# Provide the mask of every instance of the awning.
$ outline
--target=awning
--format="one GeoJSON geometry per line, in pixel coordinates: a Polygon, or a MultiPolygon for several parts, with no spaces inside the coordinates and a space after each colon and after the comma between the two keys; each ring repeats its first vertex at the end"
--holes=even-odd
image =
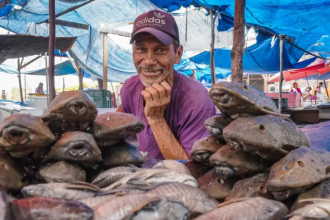
{"type": "MultiPolygon", "coordinates": [[[[4,62],[6,59],[10,59],[23,57],[41,54],[47,52],[48,48],[49,38],[47,37],[36,36],[26,35],[0,35],[0,64],[4,62]]],[[[55,48],[62,52],[66,52],[71,48],[75,41],[77,37],[60,37],[56,39],[55,48]]]]}

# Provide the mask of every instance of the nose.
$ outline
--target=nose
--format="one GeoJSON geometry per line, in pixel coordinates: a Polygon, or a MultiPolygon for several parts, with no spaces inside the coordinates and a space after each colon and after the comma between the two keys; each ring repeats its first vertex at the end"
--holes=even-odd
{"type": "Polygon", "coordinates": [[[147,52],[144,58],[144,64],[147,65],[152,65],[156,64],[156,61],[155,56],[153,52],[154,51],[148,51],[148,54],[147,52]]]}

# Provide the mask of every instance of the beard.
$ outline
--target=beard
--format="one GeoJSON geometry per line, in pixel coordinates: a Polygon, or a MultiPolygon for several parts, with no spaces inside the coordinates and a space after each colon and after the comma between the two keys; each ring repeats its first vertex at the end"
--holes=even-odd
{"type": "Polygon", "coordinates": [[[169,71],[169,70],[162,67],[148,66],[138,65],[137,67],[137,71],[141,81],[142,82],[144,86],[152,86],[152,84],[157,83],[159,84],[165,80],[170,82],[171,84],[171,80],[169,79],[172,71],[169,71]],[[154,73],[158,72],[159,70],[161,73],[162,74],[154,77],[150,76],[145,76],[142,72],[144,71],[154,73]]]}

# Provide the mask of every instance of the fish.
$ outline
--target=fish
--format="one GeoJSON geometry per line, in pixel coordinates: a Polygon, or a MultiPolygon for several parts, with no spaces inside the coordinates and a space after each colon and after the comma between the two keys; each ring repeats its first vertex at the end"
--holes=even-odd
{"type": "Polygon", "coordinates": [[[107,148],[127,138],[134,136],[143,130],[145,126],[143,122],[132,114],[117,112],[106,112],[108,113],[101,114],[97,116],[92,127],[92,133],[97,143],[100,148],[107,148]]]}
{"type": "Polygon", "coordinates": [[[191,175],[190,171],[189,170],[186,166],[179,162],[175,160],[167,159],[169,160],[165,160],[158,162],[154,167],[153,165],[153,169],[169,169],[174,170],[180,173],[191,175]]]}
{"type": "Polygon", "coordinates": [[[212,154],[213,154],[224,145],[219,143],[214,137],[210,135],[196,141],[195,141],[192,149],[190,152],[190,156],[194,161],[201,162],[209,162],[209,160],[212,154]]]}
{"type": "Polygon", "coordinates": [[[53,160],[58,161],[74,162],[84,167],[90,167],[102,161],[102,157],[101,152],[96,143],[92,135],[84,132],[74,131],[76,132],[66,132],[56,143],[56,144],[51,147],[50,151],[43,162],[53,160]]]}
{"type": "Polygon", "coordinates": [[[295,210],[285,217],[286,220],[318,220],[316,219],[323,220],[329,220],[330,218],[330,201],[329,199],[311,198],[310,199],[306,199],[299,201],[302,202],[308,202],[308,203],[312,202],[312,204],[308,204],[303,206],[300,208],[295,210]]]}
{"type": "Polygon", "coordinates": [[[142,204],[147,204],[158,199],[158,196],[146,194],[132,194],[134,195],[129,195],[119,196],[114,199],[105,202],[93,207],[94,213],[94,219],[92,220],[117,220],[123,218],[129,211],[142,204]]]}
{"type": "Polygon", "coordinates": [[[20,220],[33,220],[35,219],[42,220],[92,220],[94,215],[93,210],[89,207],[77,201],[40,197],[33,198],[29,198],[19,199],[12,202],[12,208],[15,219],[20,220]]]}
{"type": "Polygon", "coordinates": [[[101,189],[103,191],[107,191],[115,189],[120,187],[125,188],[131,188],[132,187],[137,189],[141,189],[148,188],[160,184],[164,182],[178,182],[186,184],[194,187],[198,187],[198,184],[195,178],[190,175],[180,173],[174,170],[166,169],[142,169],[138,171],[129,175],[110,185],[106,187],[101,189]]]}
{"type": "Polygon", "coordinates": [[[0,186],[1,186],[8,191],[14,191],[18,190],[26,184],[27,183],[23,182],[23,177],[24,177],[22,172],[17,165],[12,159],[11,157],[0,152],[0,186]]]}
{"type": "Polygon", "coordinates": [[[106,168],[110,168],[120,166],[131,164],[133,165],[140,166],[145,162],[144,158],[142,156],[139,151],[137,147],[134,146],[123,141],[124,142],[120,142],[105,150],[103,150],[102,154],[103,160],[103,164],[106,168]]]}
{"type": "Polygon", "coordinates": [[[214,165],[216,174],[225,179],[231,176],[238,175],[242,175],[258,173],[258,172],[263,171],[270,167],[270,164],[259,156],[257,155],[252,155],[242,150],[235,150],[233,146],[228,145],[224,145],[210,157],[210,162],[214,165]]]}
{"type": "Polygon", "coordinates": [[[188,169],[193,177],[196,179],[197,179],[202,176],[214,167],[211,163],[202,163],[191,160],[183,163],[188,169]]]}
{"type": "Polygon", "coordinates": [[[10,220],[12,219],[12,215],[10,207],[10,200],[5,189],[1,186],[0,187],[0,220],[10,220]]]}
{"type": "Polygon", "coordinates": [[[136,206],[125,215],[121,220],[143,220],[147,219],[160,220],[188,220],[190,217],[190,212],[188,208],[180,201],[164,197],[165,196],[159,196],[146,201],[136,206]]]}
{"type": "Polygon", "coordinates": [[[229,117],[223,114],[221,115],[216,115],[207,119],[204,124],[206,128],[214,138],[220,142],[222,144],[224,140],[223,133],[223,129],[231,123],[234,120],[229,117]]]}
{"type": "Polygon", "coordinates": [[[55,133],[61,134],[67,131],[86,131],[92,124],[96,118],[98,113],[97,109],[94,103],[89,96],[89,95],[81,91],[64,91],[54,98],[54,99],[49,105],[45,113],[40,117],[43,121],[47,123],[51,130],[55,133]]]}
{"type": "Polygon", "coordinates": [[[132,165],[128,166],[122,166],[109,169],[104,172],[100,174],[93,180],[92,184],[93,184],[101,188],[104,187],[108,186],[131,174],[139,170],[138,168],[132,165]]]}
{"type": "Polygon", "coordinates": [[[313,203],[313,201],[307,202],[299,203],[300,200],[313,199],[319,198],[324,199],[330,199],[330,179],[328,179],[314,186],[310,189],[303,193],[298,196],[296,200],[292,206],[290,210],[291,212],[302,207],[303,206],[313,203]]]}
{"type": "Polygon", "coordinates": [[[308,136],[304,133],[289,119],[271,115],[265,115],[261,116],[249,117],[236,119],[224,129],[224,137],[227,143],[228,144],[235,147],[235,149],[241,149],[252,154],[258,154],[263,158],[268,160],[277,161],[289,153],[290,151],[302,146],[310,147],[311,144],[308,136]]]}
{"type": "Polygon", "coordinates": [[[251,86],[240,83],[224,82],[219,82],[212,86],[211,90],[209,92],[210,97],[213,102],[219,109],[221,113],[227,115],[233,119],[236,119],[240,117],[247,117],[268,114],[279,116],[281,115],[273,101],[267,96],[263,92],[259,91],[251,86]]]}
{"type": "Polygon", "coordinates": [[[86,181],[86,172],[79,166],[75,164],[68,163],[68,162],[67,162],[62,161],[47,165],[39,169],[39,174],[43,180],[47,183],[51,183],[55,182],[60,183],[69,183],[79,181],[86,181]]]}
{"type": "Polygon", "coordinates": [[[253,198],[246,199],[241,199],[237,201],[232,201],[221,203],[218,207],[211,211],[197,217],[193,220],[253,220],[251,219],[260,220],[279,220],[286,216],[288,212],[288,208],[282,203],[277,201],[271,200],[261,197],[255,197],[253,198]]]}
{"type": "Polygon", "coordinates": [[[40,148],[45,148],[49,147],[56,141],[56,137],[51,131],[43,122],[40,118],[31,115],[25,114],[14,114],[4,119],[3,123],[0,126],[0,149],[7,151],[12,153],[12,156],[22,157],[40,148]]]}
{"type": "Polygon", "coordinates": [[[305,191],[310,188],[314,185],[323,181],[329,177],[330,152],[323,150],[319,150],[313,149],[306,147],[301,147],[297,149],[292,151],[286,156],[274,164],[271,169],[266,185],[268,191],[272,192],[276,200],[282,201],[294,195],[299,194],[305,191]]]}
{"type": "Polygon", "coordinates": [[[157,186],[151,189],[146,192],[148,194],[152,194],[162,196],[166,195],[166,197],[174,199],[180,201],[187,206],[190,211],[191,216],[195,216],[199,214],[202,214],[211,210],[215,208],[219,203],[219,202],[201,190],[197,188],[190,185],[179,183],[165,183],[157,186]]]}
{"type": "Polygon", "coordinates": [[[266,189],[266,184],[269,174],[267,173],[260,173],[256,175],[249,178],[244,179],[237,181],[234,185],[232,189],[227,195],[225,199],[225,201],[236,200],[234,199],[243,198],[261,197],[269,199],[274,199],[273,195],[266,189]]]}
{"type": "Polygon", "coordinates": [[[97,191],[100,191],[97,189],[92,189],[85,186],[77,187],[76,186],[76,189],[74,184],[62,183],[49,183],[45,184],[38,184],[30,185],[26,186],[21,189],[21,193],[25,198],[28,197],[43,197],[56,198],[72,200],[77,200],[86,198],[93,197],[97,191]]]}
{"type": "Polygon", "coordinates": [[[215,199],[220,200],[218,199],[223,199],[229,194],[233,187],[235,183],[235,182],[239,180],[240,179],[236,176],[230,178],[224,179],[218,176],[217,175],[214,171],[214,168],[207,173],[200,177],[197,181],[199,186],[198,188],[202,190],[210,196],[215,199]]]}

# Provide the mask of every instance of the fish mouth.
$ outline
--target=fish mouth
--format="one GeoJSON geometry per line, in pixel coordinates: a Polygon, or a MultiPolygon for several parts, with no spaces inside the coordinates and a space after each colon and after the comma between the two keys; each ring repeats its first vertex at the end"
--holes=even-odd
{"type": "Polygon", "coordinates": [[[12,126],[8,127],[3,130],[2,137],[11,145],[17,145],[21,146],[26,144],[31,141],[30,131],[29,129],[17,126],[12,126]]]}
{"type": "Polygon", "coordinates": [[[217,89],[214,89],[210,91],[210,93],[211,99],[219,104],[226,104],[230,102],[231,100],[231,95],[229,94],[225,91],[217,89]]]}
{"type": "Polygon", "coordinates": [[[237,168],[234,167],[229,164],[224,162],[212,161],[212,163],[215,167],[215,173],[219,176],[224,179],[227,179],[228,177],[236,175],[237,171],[237,168]]]}
{"type": "Polygon", "coordinates": [[[78,159],[85,156],[91,152],[91,148],[90,144],[86,141],[84,141],[78,140],[80,141],[72,141],[68,143],[66,147],[69,149],[65,152],[68,154],[72,157],[76,159],[78,159]]]}
{"type": "Polygon", "coordinates": [[[219,136],[223,134],[223,129],[220,128],[215,126],[216,125],[211,124],[207,124],[209,123],[205,124],[205,126],[212,134],[213,135],[219,136]]]}
{"type": "Polygon", "coordinates": [[[143,130],[145,128],[144,124],[139,124],[137,125],[131,126],[129,129],[130,132],[135,132],[133,133],[138,132],[139,132],[143,130]]]}
{"type": "Polygon", "coordinates": [[[200,150],[202,151],[198,151],[193,154],[192,157],[195,161],[201,162],[205,162],[205,161],[209,160],[210,156],[211,158],[212,153],[208,151],[204,151],[200,150]]]}
{"type": "Polygon", "coordinates": [[[87,113],[88,109],[88,107],[86,103],[84,101],[80,100],[72,100],[74,101],[70,101],[67,105],[67,108],[73,113],[77,115],[82,115],[86,113],[87,113]]]}
{"type": "Polygon", "coordinates": [[[295,194],[296,194],[294,189],[284,189],[286,190],[276,191],[270,191],[273,195],[276,200],[281,201],[285,200],[286,199],[295,194]]]}

